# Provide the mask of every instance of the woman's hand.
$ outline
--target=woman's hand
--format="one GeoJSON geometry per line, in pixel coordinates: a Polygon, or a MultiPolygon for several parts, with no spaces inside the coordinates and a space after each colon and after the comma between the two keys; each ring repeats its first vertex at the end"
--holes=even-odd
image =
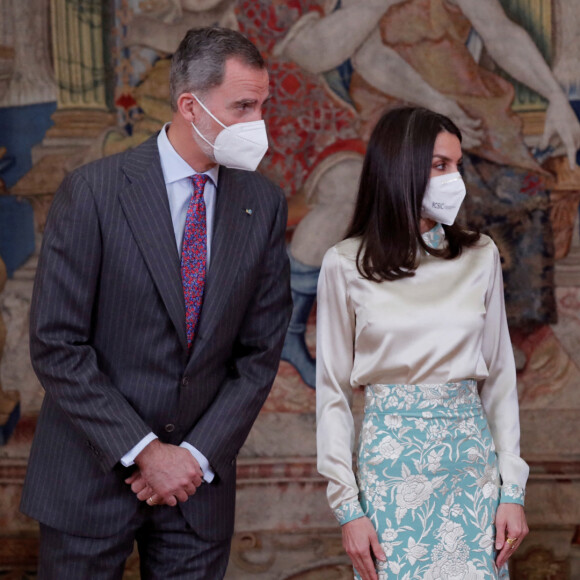
{"type": "Polygon", "coordinates": [[[363,580],[376,580],[378,579],[373,560],[373,554],[376,559],[384,561],[387,560],[385,554],[379,543],[376,532],[370,520],[366,517],[362,517],[343,524],[342,529],[343,545],[355,568],[363,580]]]}
{"type": "Polygon", "coordinates": [[[520,544],[529,531],[523,507],[521,505],[512,503],[501,503],[497,510],[495,523],[496,527],[496,549],[498,553],[496,560],[498,570],[506,562],[520,544]],[[509,543],[508,539],[516,539],[509,543]]]}

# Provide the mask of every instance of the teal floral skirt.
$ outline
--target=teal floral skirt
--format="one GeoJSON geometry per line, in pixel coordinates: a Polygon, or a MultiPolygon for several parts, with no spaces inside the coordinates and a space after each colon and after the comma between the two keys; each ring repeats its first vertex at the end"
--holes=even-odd
{"type": "Polygon", "coordinates": [[[494,518],[499,502],[500,483],[495,449],[474,379],[456,383],[405,385],[368,385],[365,391],[365,414],[360,436],[357,473],[362,508],[377,530],[379,540],[387,556],[387,563],[377,562],[378,580],[480,580],[509,578],[506,565],[499,572],[495,565],[495,537],[494,518]]]}

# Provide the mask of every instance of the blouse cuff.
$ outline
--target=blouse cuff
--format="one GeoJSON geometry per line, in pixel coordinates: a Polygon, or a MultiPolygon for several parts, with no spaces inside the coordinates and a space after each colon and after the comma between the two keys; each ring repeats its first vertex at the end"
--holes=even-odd
{"type": "Polygon", "coordinates": [[[335,516],[337,520],[341,526],[351,521],[366,516],[358,500],[354,500],[343,504],[337,508],[333,510],[335,516]]]}
{"type": "Polygon", "coordinates": [[[524,504],[525,491],[523,487],[513,483],[506,483],[501,486],[501,492],[500,503],[514,503],[523,506],[524,504]]]}

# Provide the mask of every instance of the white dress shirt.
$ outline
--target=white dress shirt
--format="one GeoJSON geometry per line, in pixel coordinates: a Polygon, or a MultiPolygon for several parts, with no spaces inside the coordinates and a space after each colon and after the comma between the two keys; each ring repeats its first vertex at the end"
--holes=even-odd
{"type": "MultiPolygon", "coordinates": [[[[317,309],[316,372],[318,470],[329,481],[327,493],[330,506],[333,510],[358,499],[358,489],[352,465],[355,437],[355,427],[350,407],[353,389],[370,384],[440,384],[476,378],[496,449],[502,484],[525,488],[529,468],[519,455],[520,434],[515,364],[505,315],[502,276],[499,252],[491,239],[483,235],[476,246],[464,249],[460,257],[448,261],[422,252],[420,264],[413,277],[378,283],[364,279],[357,270],[355,259],[360,241],[349,238],[328,250],[324,258],[319,279],[317,309]]],[[[439,225],[428,234],[443,237],[443,228],[439,225]]]]}
{"type": "MultiPolygon", "coordinates": [[[[167,131],[170,123],[166,123],[159,134],[157,140],[162,170],[166,186],[170,210],[178,253],[181,255],[182,246],[188,205],[193,192],[193,186],[190,177],[196,173],[175,150],[168,138],[167,131]]],[[[205,173],[209,177],[204,188],[204,198],[206,209],[206,223],[207,249],[206,268],[210,267],[211,243],[213,233],[219,165],[216,165],[205,173]]],[[[198,462],[203,472],[204,480],[209,483],[215,476],[206,457],[190,444],[182,441],[181,446],[189,450],[198,462]]],[[[133,465],[136,457],[150,442],[157,438],[154,433],[150,433],[133,448],[121,458],[121,463],[125,466],[133,465]]]]}

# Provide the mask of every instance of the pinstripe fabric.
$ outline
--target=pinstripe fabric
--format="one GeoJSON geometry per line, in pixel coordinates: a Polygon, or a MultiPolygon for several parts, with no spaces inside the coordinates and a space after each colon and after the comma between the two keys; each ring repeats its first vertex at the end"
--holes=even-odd
{"type": "Polygon", "coordinates": [[[141,580],[221,580],[225,574],[230,550],[229,539],[209,542],[203,540],[191,531],[183,517],[173,509],[162,505],[153,510],[145,506],[129,526],[113,536],[104,538],[95,538],[74,536],[40,524],[39,580],[122,580],[126,558],[133,552],[135,536],[139,544],[141,580]]]}
{"type": "Polygon", "coordinates": [[[46,391],[31,452],[21,507],[23,512],[66,533],[103,537],[119,532],[137,512],[140,504],[123,481],[130,471],[120,466],[119,459],[151,430],[167,443],[189,442],[208,458],[217,476],[213,484],[204,485],[180,508],[190,525],[204,539],[220,540],[232,535],[235,488],[235,458],[273,383],[290,311],[289,272],[284,243],[286,208],[283,192],[258,174],[220,168],[212,256],[198,329],[189,359],[185,328],[185,312],[179,262],[155,138],[132,151],[84,166],[67,176],[53,201],[45,232],[31,308],[31,356],[36,373],[46,391]]]}

